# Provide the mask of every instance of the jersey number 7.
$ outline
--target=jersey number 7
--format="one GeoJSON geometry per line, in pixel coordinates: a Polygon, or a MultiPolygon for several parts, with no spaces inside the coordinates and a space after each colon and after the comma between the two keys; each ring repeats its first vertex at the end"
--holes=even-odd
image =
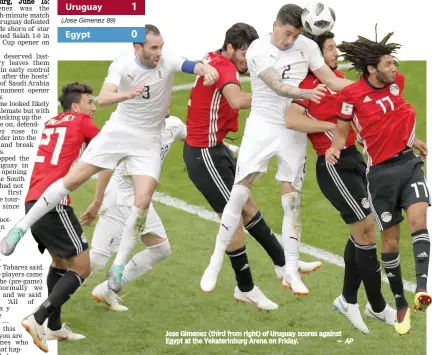
{"type": "MultiPolygon", "coordinates": [[[[58,165],[59,158],[65,138],[67,127],[57,127],[55,128],[45,128],[43,133],[46,137],[40,140],[40,146],[46,146],[50,144],[51,140],[51,136],[54,134],[59,134],[53,150],[51,160],[51,165],[58,165]]],[[[36,163],[45,163],[45,157],[43,156],[36,156],[36,163]]]]}

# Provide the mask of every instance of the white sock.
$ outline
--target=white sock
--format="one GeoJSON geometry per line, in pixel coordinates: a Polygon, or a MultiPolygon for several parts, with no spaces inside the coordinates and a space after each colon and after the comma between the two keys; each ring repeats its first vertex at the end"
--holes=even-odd
{"type": "Polygon", "coordinates": [[[25,216],[22,220],[17,223],[17,227],[27,230],[42,217],[58,205],[63,198],[67,196],[70,192],[64,187],[63,178],[58,180],[49,186],[25,216]]]}
{"type": "Polygon", "coordinates": [[[243,207],[250,195],[250,191],[245,187],[241,185],[234,185],[231,192],[229,200],[223,212],[221,219],[219,230],[216,241],[215,250],[215,254],[219,256],[224,254],[228,245],[231,241],[234,234],[241,220],[241,215],[243,207]]]}
{"type": "Polygon", "coordinates": [[[90,265],[92,273],[97,273],[104,270],[111,256],[93,248],[91,248],[89,253],[90,259],[90,265]]]}
{"type": "Polygon", "coordinates": [[[128,259],[131,252],[132,252],[136,245],[137,240],[140,238],[142,230],[144,229],[147,216],[148,212],[148,209],[144,210],[133,206],[131,210],[131,214],[127,220],[123,231],[122,238],[120,243],[118,252],[114,261],[113,265],[125,265],[128,259]]]}
{"type": "Polygon", "coordinates": [[[299,250],[300,244],[301,230],[300,207],[300,194],[296,192],[292,192],[282,196],[282,205],[284,212],[282,230],[282,234],[284,245],[285,262],[286,260],[285,268],[286,272],[289,271],[298,269],[299,250]]]}
{"type": "Polygon", "coordinates": [[[131,260],[126,264],[123,274],[122,281],[122,285],[129,283],[135,280],[144,274],[149,271],[157,264],[168,258],[171,253],[171,249],[168,239],[162,243],[155,246],[149,247],[145,250],[140,252],[133,256],[131,260]]]}

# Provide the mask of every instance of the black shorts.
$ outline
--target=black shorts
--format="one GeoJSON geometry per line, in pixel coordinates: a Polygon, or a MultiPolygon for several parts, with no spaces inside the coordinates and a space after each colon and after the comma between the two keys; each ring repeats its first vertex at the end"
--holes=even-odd
{"type": "Polygon", "coordinates": [[[407,210],[409,206],[416,203],[423,202],[430,204],[429,193],[426,183],[423,169],[424,163],[421,157],[415,155],[412,149],[406,149],[398,155],[370,168],[367,176],[369,184],[368,187],[377,224],[380,230],[384,230],[403,221],[402,209],[407,210]]]}
{"type": "MultiPolygon", "coordinates": [[[[79,254],[88,249],[88,243],[86,239],[82,228],[74,212],[72,207],[59,204],[35,223],[31,228],[31,232],[38,245],[38,249],[42,254],[46,249],[50,252],[57,255],[61,258],[68,258],[79,254]]],[[[25,204],[25,210],[27,214],[36,201],[30,201],[25,204]]]]}
{"type": "Polygon", "coordinates": [[[340,158],[336,164],[332,165],[326,162],[325,156],[318,157],[316,164],[316,174],[318,184],[323,194],[338,211],[346,224],[350,224],[365,219],[371,212],[367,191],[366,165],[360,152],[353,146],[343,150],[342,149],[340,158]]]}
{"type": "Polygon", "coordinates": [[[236,160],[230,150],[222,143],[210,148],[203,148],[193,147],[185,143],[183,153],[183,158],[186,165],[189,177],[196,187],[206,199],[216,213],[222,213],[229,199],[231,190],[234,184],[236,167],[236,160]]]}

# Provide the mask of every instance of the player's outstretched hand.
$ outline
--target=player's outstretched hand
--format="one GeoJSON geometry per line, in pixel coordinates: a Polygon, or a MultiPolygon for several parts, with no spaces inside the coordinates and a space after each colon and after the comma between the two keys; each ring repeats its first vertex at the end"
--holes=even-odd
{"type": "Polygon", "coordinates": [[[205,72],[203,85],[208,86],[212,85],[219,80],[219,76],[218,72],[215,68],[210,65],[205,65],[205,72]]]}
{"type": "Polygon", "coordinates": [[[326,86],[323,84],[319,84],[318,86],[311,90],[309,90],[309,98],[307,98],[315,103],[319,104],[321,100],[321,98],[325,96],[326,90],[326,86]]]}
{"type": "Polygon", "coordinates": [[[95,201],[93,201],[87,209],[81,216],[80,218],[80,222],[82,226],[90,226],[91,224],[96,218],[98,214],[99,210],[101,206],[101,202],[95,201]]]}
{"type": "Polygon", "coordinates": [[[128,99],[132,99],[136,97],[137,96],[142,95],[144,90],[144,85],[139,84],[135,84],[137,85],[132,86],[131,90],[128,94],[128,99]]]}
{"type": "Polygon", "coordinates": [[[335,148],[330,147],[326,152],[325,157],[327,162],[332,165],[336,164],[340,156],[340,150],[335,148]]]}
{"type": "Polygon", "coordinates": [[[415,138],[413,143],[413,147],[417,149],[419,151],[420,155],[424,161],[427,158],[428,150],[426,143],[425,143],[417,138],[415,138]]]}

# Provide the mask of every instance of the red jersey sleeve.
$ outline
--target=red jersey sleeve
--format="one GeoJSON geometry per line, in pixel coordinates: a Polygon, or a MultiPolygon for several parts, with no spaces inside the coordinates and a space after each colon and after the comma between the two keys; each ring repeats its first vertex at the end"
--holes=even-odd
{"type": "Polygon", "coordinates": [[[209,64],[214,65],[217,70],[219,74],[219,79],[216,83],[216,88],[220,91],[222,91],[225,86],[229,84],[235,84],[240,86],[239,77],[239,75],[234,65],[228,65],[225,63],[211,63],[209,64]]]}
{"type": "Polygon", "coordinates": [[[84,115],[81,120],[81,124],[80,128],[81,132],[85,139],[85,142],[88,143],[100,132],[99,128],[96,125],[91,117],[87,115],[84,115]]]}
{"type": "Polygon", "coordinates": [[[342,90],[338,96],[338,105],[337,103],[338,108],[337,115],[338,119],[340,119],[346,121],[351,121],[353,117],[354,106],[355,100],[353,93],[351,89],[351,85],[349,85],[342,90]]]}
{"type": "MultiPolygon", "coordinates": [[[[321,83],[319,81],[314,75],[308,74],[304,80],[300,83],[299,88],[304,89],[312,89],[321,83]]],[[[312,101],[305,99],[294,99],[293,102],[300,105],[307,109],[312,101]]]]}

